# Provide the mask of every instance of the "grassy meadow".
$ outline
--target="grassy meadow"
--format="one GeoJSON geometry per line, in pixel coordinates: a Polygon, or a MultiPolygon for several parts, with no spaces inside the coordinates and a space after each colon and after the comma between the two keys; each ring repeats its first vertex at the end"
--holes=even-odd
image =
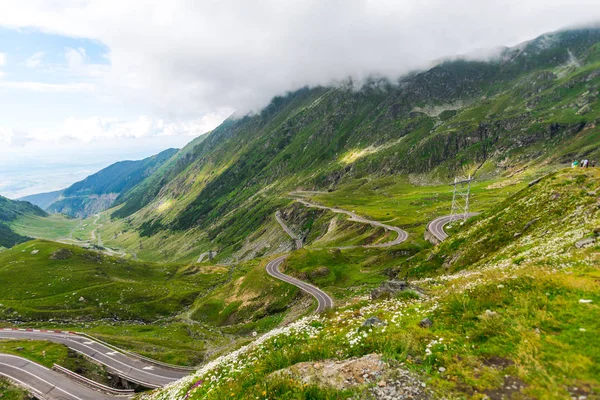
{"type": "MultiPolygon", "coordinates": [[[[285,329],[277,330],[234,356],[219,358],[214,365],[201,369],[196,375],[168,389],[150,394],[146,398],[158,400],[174,395],[196,399],[248,398],[323,399],[345,399],[368,394],[369,385],[361,385],[337,392],[311,383],[300,376],[279,379],[271,373],[301,362],[319,363],[325,359],[346,359],[374,353],[381,354],[388,365],[388,374],[382,379],[393,379],[393,370],[401,369],[414,374],[434,395],[460,399],[511,398],[563,399],[568,398],[597,398],[600,394],[600,339],[596,333],[600,330],[600,289],[597,284],[600,268],[598,239],[585,246],[577,245],[582,239],[598,238],[600,170],[565,169],[523,190],[457,230],[442,246],[429,247],[402,263],[400,273],[411,277],[410,284],[421,292],[421,296],[403,294],[374,302],[361,295],[320,317],[311,317],[285,329]],[[375,315],[384,323],[379,326],[363,327],[364,320],[375,315]],[[432,321],[431,327],[421,327],[419,323],[425,316],[432,321]],[[499,226],[507,224],[510,228],[506,236],[499,226]],[[439,258],[445,261],[433,268],[439,258]],[[472,249],[464,243],[476,244],[472,249]]],[[[321,258],[332,265],[353,264],[348,260],[336,260],[337,254],[321,258]]],[[[321,280],[326,285],[337,281],[335,275],[321,280]]]]}

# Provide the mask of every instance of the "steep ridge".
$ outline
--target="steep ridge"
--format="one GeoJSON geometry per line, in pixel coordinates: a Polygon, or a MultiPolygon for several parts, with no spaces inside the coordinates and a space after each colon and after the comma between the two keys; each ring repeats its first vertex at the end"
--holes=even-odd
{"type": "Polygon", "coordinates": [[[484,62],[453,60],[443,62],[429,70],[408,75],[395,82],[373,79],[359,87],[351,81],[336,87],[305,88],[274,99],[261,113],[227,120],[199,143],[190,144],[187,149],[148,180],[122,199],[112,214],[115,219],[108,245],[115,247],[144,243],[153,248],[160,244],[159,237],[171,237],[169,254],[192,259],[209,250],[217,251],[221,260],[232,258],[248,236],[266,223],[275,211],[285,205],[284,194],[295,189],[335,189],[340,182],[390,174],[410,174],[425,182],[435,182],[477,169],[481,179],[543,164],[562,164],[584,156],[592,159],[600,157],[600,133],[595,122],[599,115],[597,96],[600,75],[599,28],[552,33],[505,51],[492,60],[484,62]]]}
{"type": "Polygon", "coordinates": [[[156,171],[176,153],[177,149],[168,149],[156,155],[137,161],[123,161],[115,163],[61,191],[27,196],[21,199],[32,203],[44,208],[51,213],[61,213],[76,217],[85,217],[110,208],[115,201],[156,171]]]}
{"type": "Polygon", "coordinates": [[[191,162],[193,150],[209,136],[209,132],[196,138],[179,151],[146,179],[126,193],[120,196],[116,201],[117,205],[121,204],[123,205],[113,212],[113,216],[122,217],[130,215],[133,211],[141,208],[146,205],[157,196],[160,190],[165,184],[187,168],[191,162]]]}
{"type": "Polygon", "coordinates": [[[57,190],[57,191],[35,194],[23,197],[18,200],[27,201],[45,210],[53,203],[59,199],[63,191],[64,190],[57,190]]]}
{"type": "Polygon", "coordinates": [[[27,202],[11,200],[0,196],[0,247],[10,248],[17,244],[30,240],[30,238],[17,234],[10,228],[9,223],[20,217],[29,215],[36,216],[47,216],[47,213],[41,209],[27,202]]]}

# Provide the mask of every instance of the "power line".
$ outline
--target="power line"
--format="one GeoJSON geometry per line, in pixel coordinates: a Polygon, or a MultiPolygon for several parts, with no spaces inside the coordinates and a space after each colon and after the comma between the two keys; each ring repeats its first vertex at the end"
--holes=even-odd
{"type": "Polygon", "coordinates": [[[471,182],[473,179],[470,174],[467,179],[460,179],[455,176],[454,182],[450,184],[453,188],[453,194],[451,216],[451,221],[460,220],[466,221],[469,215],[470,196],[471,182]]]}

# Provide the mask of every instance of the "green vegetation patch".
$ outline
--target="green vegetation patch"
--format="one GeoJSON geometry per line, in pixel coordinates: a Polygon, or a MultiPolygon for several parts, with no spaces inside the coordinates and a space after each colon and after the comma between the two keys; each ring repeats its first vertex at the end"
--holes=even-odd
{"type": "Polygon", "coordinates": [[[598,192],[600,188],[600,169],[563,169],[546,177],[537,183],[522,190],[498,205],[488,212],[467,222],[464,226],[455,225],[449,232],[460,231],[428,253],[424,253],[404,269],[404,276],[419,276],[435,274],[442,268],[446,271],[456,271],[483,265],[487,263],[512,263],[518,265],[528,260],[550,254],[560,254],[573,248],[578,241],[590,237],[595,237],[598,226],[598,192]]]}
{"type": "Polygon", "coordinates": [[[198,296],[227,277],[227,269],[220,267],[197,267],[193,265],[159,264],[141,263],[107,256],[77,247],[43,241],[33,241],[15,247],[0,254],[0,279],[3,283],[3,290],[0,294],[0,314],[4,320],[24,321],[57,319],[61,320],[92,320],[103,319],[152,321],[158,318],[172,315],[193,303],[198,296]]]}
{"type": "Polygon", "coordinates": [[[3,400],[29,400],[30,398],[28,393],[22,389],[15,386],[8,380],[0,377],[0,395],[3,400]]]}
{"type": "Polygon", "coordinates": [[[258,328],[262,331],[272,328],[281,320],[278,315],[288,310],[294,303],[299,293],[299,289],[268,276],[265,270],[266,260],[253,260],[244,263],[235,268],[229,281],[206,296],[198,300],[192,307],[191,318],[195,320],[219,326],[231,326],[227,331],[233,333],[249,333],[258,328]],[[261,319],[263,323],[256,324],[261,319]]]}

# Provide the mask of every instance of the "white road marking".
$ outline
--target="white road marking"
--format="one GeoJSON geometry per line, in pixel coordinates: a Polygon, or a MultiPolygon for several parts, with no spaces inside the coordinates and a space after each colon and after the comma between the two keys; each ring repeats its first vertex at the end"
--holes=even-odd
{"type": "MultiPolygon", "coordinates": [[[[78,397],[59,387],[28,371],[24,370],[24,369],[0,362],[0,365],[3,365],[8,367],[11,368],[19,370],[27,374],[32,376],[37,379],[53,387],[52,389],[56,388],[57,389],[78,400],[83,400],[78,397]]],[[[27,387],[31,387],[29,384],[27,387]]]]}

